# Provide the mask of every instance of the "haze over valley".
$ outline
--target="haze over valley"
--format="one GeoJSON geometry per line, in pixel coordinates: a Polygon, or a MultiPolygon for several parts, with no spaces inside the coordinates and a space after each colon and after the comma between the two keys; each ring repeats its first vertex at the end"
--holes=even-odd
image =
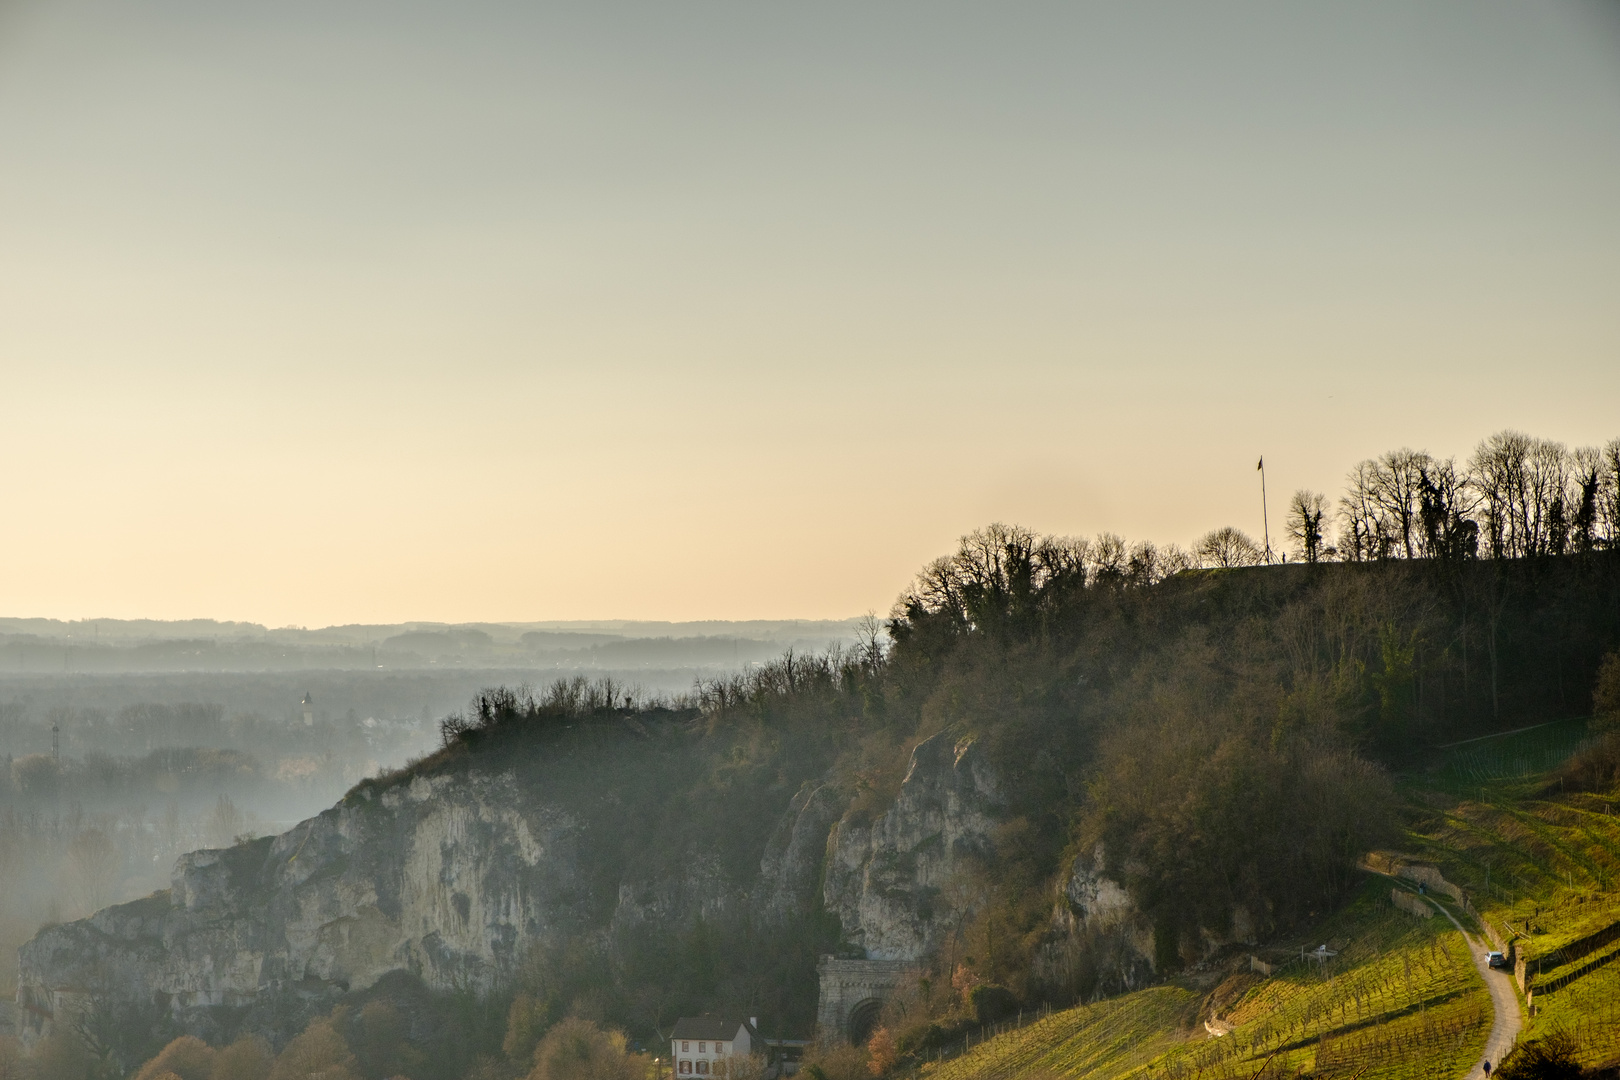
{"type": "Polygon", "coordinates": [[[0,1080],[1620,1080],[1620,66],[1620,7],[1609,0],[997,4],[294,0],[0,1],[0,956],[0,1080]]]}

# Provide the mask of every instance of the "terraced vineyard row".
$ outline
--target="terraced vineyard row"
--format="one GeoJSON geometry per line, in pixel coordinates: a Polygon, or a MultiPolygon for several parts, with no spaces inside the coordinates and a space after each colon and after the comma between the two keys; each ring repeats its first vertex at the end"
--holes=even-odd
{"type": "Polygon", "coordinates": [[[1438,1062],[1464,1063],[1482,1049],[1491,1019],[1488,995],[1478,978],[1463,940],[1441,919],[1419,920],[1394,910],[1381,883],[1370,883],[1359,898],[1326,927],[1328,935],[1343,934],[1341,954],[1321,970],[1298,966],[1251,989],[1225,1019],[1233,1028],[1226,1038],[1191,1042],[1155,1069],[1169,1080],[1202,1075],[1213,1078],[1251,1075],[1267,1057],[1280,1069],[1333,1073],[1342,1067],[1387,1080],[1419,1075],[1438,1062]]]}
{"type": "Polygon", "coordinates": [[[1355,900],[1324,928],[1339,955],[1319,969],[1313,961],[1297,961],[1276,977],[1235,976],[1237,990],[1251,978],[1256,982],[1224,1018],[1231,1034],[1213,1039],[1196,1020],[1198,994],[1183,986],[1163,986],[1056,1014],[1021,1031],[991,1041],[950,1062],[924,1068],[932,1080],[998,1080],[1044,1071],[1084,1080],[1114,1080],[1134,1075],[1155,1080],[1247,1080],[1270,1058],[1273,1070],[1309,1070],[1335,1075],[1345,1069],[1379,1080],[1417,1080],[1438,1066],[1460,1070],[1482,1048],[1491,1018],[1489,1002],[1460,936],[1443,919],[1418,920],[1392,908],[1383,882],[1369,882],[1355,900]]]}
{"type": "Polygon", "coordinates": [[[1620,880],[1620,814],[1614,798],[1585,794],[1546,799],[1534,791],[1502,804],[1467,802],[1446,815],[1431,833],[1410,838],[1414,847],[1425,847],[1449,879],[1460,883],[1474,896],[1483,916],[1499,929],[1516,936],[1518,949],[1530,960],[1534,984],[1557,989],[1535,993],[1535,1010],[1524,1035],[1530,1039],[1560,1028],[1577,1034],[1581,1062],[1592,1067],[1620,1059],[1620,961],[1594,964],[1609,954],[1611,945],[1561,963],[1561,949],[1620,920],[1620,895],[1612,889],[1620,880]]]}
{"type": "Polygon", "coordinates": [[[1185,1026],[1193,1019],[1198,995],[1181,987],[1166,985],[1060,1012],[1016,1032],[996,1038],[949,1062],[924,1066],[923,1075],[938,1080],[1001,1080],[1043,1070],[1074,1077],[1127,1075],[1180,1040],[1185,1026]]]}

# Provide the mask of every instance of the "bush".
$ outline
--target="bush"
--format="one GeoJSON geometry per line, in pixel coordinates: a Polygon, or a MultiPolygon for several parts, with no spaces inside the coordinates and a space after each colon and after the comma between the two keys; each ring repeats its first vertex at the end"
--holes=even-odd
{"type": "Polygon", "coordinates": [[[173,1040],[136,1073],[134,1080],[156,1080],[165,1074],[172,1074],[183,1080],[209,1080],[214,1070],[216,1051],[200,1040],[192,1036],[182,1036],[173,1040]]]}
{"type": "Polygon", "coordinates": [[[807,1055],[802,1073],[809,1080],[871,1080],[868,1068],[868,1056],[865,1049],[853,1046],[845,1041],[832,1044],[813,1047],[807,1055]]]}
{"type": "Polygon", "coordinates": [[[1620,729],[1620,651],[1608,653],[1599,667],[1593,693],[1593,730],[1611,730],[1620,729]]]}
{"type": "Polygon", "coordinates": [[[311,1021],[302,1033],[289,1042],[277,1059],[268,1080],[355,1080],[356,1059],[337,1028],[346,1017],[346,1010],[338,1009],[333,1018],[321,1018],[311,1021]]]}
{"type": "Polygon", "coordinates": [[[640,1080],[640,1069],[627,1052],[625,1035],[617,1030],[604,1030],[590,1020],[569,1016],[550,1029],[534,1051],[534,1069],[529,1073],[529,1080],[640,1080]]]}
{"type": "Polygon", "coordinates": [[[1542,1038],[1522,1044],[1512,1051],[1496,1070],[1495,1075],[1499,1080],[1579,1080],[1583,1072],[1575,1057],[1577,1047],[1575,1039],[1567,1031],[1557,1030],[1542,1038]]]}
{"type": "Polygon", "coordinates": [[[994,1023],[1016,1012],[1018,1008],[1018,1001],[1015,995],[1007,988],[998,984],[986,983],[974,987],[969,994],[969,1002],[976,1020],[982,1025],[994,1023]]]}
{"type": "Polygon", "coordinates": [[[1620,786],[1620,732],[1610,732],[1583,744],[1560,769],[1558,775],[1562,787],[1567,790],[1604,793],[1620,786]]]}
{"type": "Polygon", "coordinates": [[[267,1042],[258,1036],[244,1036],[215,1053],[209,1080],[266,1080],[274,1063],[274,1054],[267,1042]]]}

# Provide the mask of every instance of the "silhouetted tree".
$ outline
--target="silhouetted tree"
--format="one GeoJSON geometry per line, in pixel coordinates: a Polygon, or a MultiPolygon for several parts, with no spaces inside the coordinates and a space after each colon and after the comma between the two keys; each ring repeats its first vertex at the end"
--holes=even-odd
{"type": "Polygon", "coordinates": [[[1263,560],[1263,553],[1258,545],[1246,534],[1234,527],[1228,526],[1210,531],[1199,542],[1194,551],[1206,566],[1226,568],[1257,565],[1263,560]]]}
{"type": "Polygon", "coordinates": [[[1291,500],[1286,521],[1286,531],[1293,542],[1296,555],[1305,562],[1314,564],[1321,558],[1323,545],[1323,525],[1326,513],[1326,497],[1316,492],[1302,489],[1295,492],[1291,500]]]}

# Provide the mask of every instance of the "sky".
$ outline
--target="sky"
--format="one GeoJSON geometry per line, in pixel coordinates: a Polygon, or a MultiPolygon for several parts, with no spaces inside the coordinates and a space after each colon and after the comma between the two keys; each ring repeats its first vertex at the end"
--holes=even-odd
{"type": "Polygon", "coordinates": [[[243,619],[278,625],[433,620],[827,618],[886,611],[915,571],[969,530],[999,519],[1047,532],[1187,543],[1221,524],[1263,531],[1256,459],[1265,455],[1272,535],[1296,487],[1337,493],[1354,462],[1403,445],[1459,457],[1505,426],[1581,446],[1620,437],[1620,6],[1604,3],[845,3],[783,4],[314,0],[0,0],[0,615],[243,619]]]}

